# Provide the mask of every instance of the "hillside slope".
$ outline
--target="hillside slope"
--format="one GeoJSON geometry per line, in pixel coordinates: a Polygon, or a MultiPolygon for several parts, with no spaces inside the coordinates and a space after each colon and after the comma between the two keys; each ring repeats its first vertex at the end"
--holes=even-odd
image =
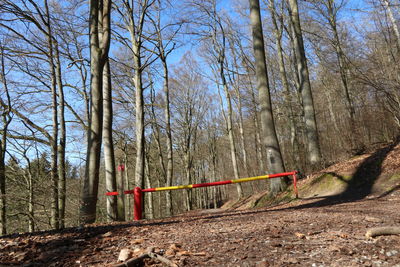
{"type": "MultiPolygon", "coordinates": [[[[391,144],[382,145],[368,153],[334,164],[322,170],[308,176],[298,182],[299,194],[299,199],[307,199],[315,197],[324,197],[314,205],[318,205],[331,204],[331,202],[339,202],[360,200],[366,197],[369,198],[387,195],[396,190],[400,189],[400,145],[398,141],[391,144]]],[[[287,191],[281,194],[276,199],[270,199],[267,192],[262,192],[236,202],[231,200],[221,208],[243,210],[256,207],[272,206],[281,203],[295,201],[292,185],[290,185],[287,191]]]]}
{"type": "Polygon", "coordinates": [[[333,165],[308,177],[301,182],[300,196],[305,198],[317,195],[321,196],[336,195],[344,198],[357,199],[361,199],[367,196],[375,195],[387,194],[394,190],[398,189],[400,185],[400,144],[396,141],[395,143],[383,146],[369,153],[354,157],[350,159],[333,165]]]}

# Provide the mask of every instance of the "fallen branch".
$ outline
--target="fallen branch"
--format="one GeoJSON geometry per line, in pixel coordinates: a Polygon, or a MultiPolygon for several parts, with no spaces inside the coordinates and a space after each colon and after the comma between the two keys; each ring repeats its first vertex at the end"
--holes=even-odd
{"type": "Polygon", "coordinates": [[[115,265],[112,267],[131,267],[138,266],[142,263],[144,259],[149,258],[149,255],[146,253],[136,258],[130,259],[124,262],[115,265]]]}
{"type": "Polygon", "coordinates": [[[158,254],[151,252],[148,253],[148,254],[151,258],[156,259],[165,264],[168,266],[173,267],[177,267],[179,266],[170,260],[158,254]]]}
{"type": "Polygon", "coordinates": [[[370,238],[383,235],[395,235],[400,234],[400,227],[390,226],[386,226],[388,227],[379,227],[368,229],[365,235],[368,238],[370,238]]]}
{"type": "Polygon", "coordinates": [[[177,267],[179,266],[170,260],[162,256],[152,252],[150,252],[143,254],[136,258],[130,259],[122,263],[117,264],[112,267],[129,267],[142,266],[141,264],[145,258],[152,258],[157,260],[171,267],[177,267]]]}

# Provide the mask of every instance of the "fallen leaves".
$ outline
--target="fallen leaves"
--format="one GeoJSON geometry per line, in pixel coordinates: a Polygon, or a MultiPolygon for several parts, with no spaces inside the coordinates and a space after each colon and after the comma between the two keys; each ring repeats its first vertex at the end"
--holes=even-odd
{"type": "Polygon", "coordinates": [[[369,240],[364,239],[365,230],[372,225],[380,224],[379,219],[383,222],[391,221],[396,224],[400,221],[398,210],[400,199],[396,194],[397,200],[391,202],[385,198],[377,200],[372,199],[335,205],[302,209],[293,208],[295,203],[291,203],[290,208],[280,207],[276,209],[263,209],[239,213],[233,211],[222,216],[210,215],[183,216],[152,221],[148,221],[130,226],[122,225],[88,227],[84,229],[53,233],[38,233],[21,236],[0,238],[0,263],[7,265],[32,265],[49,266],[56,264],[70,266],[107,266],[136,260],[145,266],[258,266],[256,267],[293,265],[300,266],[310,266],[314,264],[328,266],[368,266],[366,256],[369,263],[381,261],[381,266],[392,266],[398,263],[400,251],[397,247],[400,241],[400,236],[392,235],[369,240]],[[128,254],[124,258],[120,255],[125,248],[128,254]]]}

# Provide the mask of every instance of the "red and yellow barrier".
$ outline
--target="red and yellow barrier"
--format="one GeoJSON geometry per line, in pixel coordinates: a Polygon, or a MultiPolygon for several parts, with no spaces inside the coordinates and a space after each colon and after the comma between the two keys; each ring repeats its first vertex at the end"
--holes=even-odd
{"type": "MultiPolygon", "coordinates": [[[[143,189],[137,187],[133,190],[124,191],[124,194],[134,194],[134,220],[140,220],[142,217],[142,212],[143,192],[153,192],[171,190],[188,189],[204,187],[223,185],[230,184],[246,182],[267,179],[283,177],[288,176],[292,176],[293,180],[293,185],[296,198],[298,198],[297,182],[296,171],[291,171],[293,172],[289,172],[274,174],[259,176],[244,178],[229,180],[214,182],[195,184],[187,185],[183,185],[164,187],[153,188],[143,189]]],[[[118,195],[118,192],[107,192],[106,195],[109,196],[113,196],[118,195]]]]}

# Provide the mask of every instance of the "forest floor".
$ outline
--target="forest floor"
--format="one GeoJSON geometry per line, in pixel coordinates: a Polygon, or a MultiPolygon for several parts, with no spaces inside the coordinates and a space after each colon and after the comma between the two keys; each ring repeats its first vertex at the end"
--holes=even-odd
{"type": "Polygon", "coordinates": [[[374,227],[391,226],[400,226],[400,145],[393,144],[335,165],[300,182],[300,198],[281,204],[247,210],[229,209],[220,209],[196,211],[170,218],[127,223],[118,223],[106,225],[95,225],[58,231],[13,235],[0,238],[0,266],[112,266],[117,264],[121,251],[127,252],[126,258],[137,258],[143,254],[153,256],[142,261],[140,266],[314,266],[400,266],[400,235],[383,235],[368,239],[365,235],[367,230],[374,227]],[[336,183],[343,185],[341,190],[333,189],[328,193],[326,188],[336,183]]]}

